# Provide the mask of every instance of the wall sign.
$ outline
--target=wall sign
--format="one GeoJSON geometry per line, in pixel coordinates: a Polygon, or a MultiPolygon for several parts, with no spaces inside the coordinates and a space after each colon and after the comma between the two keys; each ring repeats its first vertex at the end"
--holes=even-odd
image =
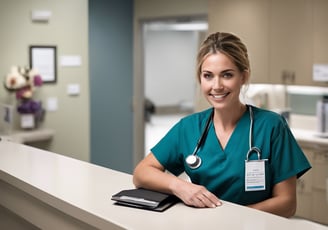
{"type": "Polygon", "coordinates": [[[316,81],[323,81],[328,82],[328,64],[314,64],[313,67],[313,80],[316,81]]]}
{"type": "Polygon", "coordinates": [[[30,67],[33,68],[37,69],[42,78],[43,82],[46,83],[55,83],[57,79],[56,72],[56,46],[30,46],[30,67]]]}

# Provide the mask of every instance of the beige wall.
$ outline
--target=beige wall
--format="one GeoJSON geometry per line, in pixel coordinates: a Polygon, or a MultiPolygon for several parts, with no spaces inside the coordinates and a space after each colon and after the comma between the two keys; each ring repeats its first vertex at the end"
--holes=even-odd
{"type": "MultiPolygon", "coordinates": [[[[58,0],[54,1],[34,0],[23,1],[19,0],[1,0],[0,5],[0,28],[1,32],[0,41],[0,80],[3,81],[4,77],[9,71],[12,65],[29,66],[28,49],[29,45],[57,45],[57,82],[53,84],[47,84],[43,86],[36,92],[35,96],[41,99],[45,107],[48,98],[55,97],[58,99],[58,110],[53,112],[47,112],[42,127],[54,129],[56,133],[54,138],[47,148],[52,151],[79,159],[89,161],[89,94],[88,39],[88,0],[58,0]],[[61,55],[76,55],[81,56],[82,64],[80,67],[64,67],[60,66],[59,62],[61,55]],[[50,10],[52,13],[49,23],[33,23],[31,20],[31,10],[50,10]],[[67,85],[72,83],[80,84],[81,94],[73,97],[66,94],[67,85]]],[[[0,102],[11,103],[15,103],[14,95],[10,95],[5,91],[3,87],[0,87],[0,102]]]]}

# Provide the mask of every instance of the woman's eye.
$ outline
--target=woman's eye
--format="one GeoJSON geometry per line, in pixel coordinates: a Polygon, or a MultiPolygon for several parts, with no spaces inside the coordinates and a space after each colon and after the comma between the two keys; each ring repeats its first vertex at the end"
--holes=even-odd
{"type": "Polygon", "coordinates": [[[203,74],[203,78],[208,79],[209,79],[213,76],[211,74],[207,73],[203,73],[202,76],[203,74]]]}
{"type": "Polygon", "coordinates": [[[225,78],[229,78],[233,77],[233,74],[229,72],[227,72],[223,74],[224,79],[225,78]]]}

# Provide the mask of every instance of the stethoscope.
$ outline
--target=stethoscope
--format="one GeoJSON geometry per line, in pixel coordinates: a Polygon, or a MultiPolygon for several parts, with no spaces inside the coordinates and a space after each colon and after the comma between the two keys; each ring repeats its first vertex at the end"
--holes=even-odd
{"type": "MultiPolygon", "coordinates": [[[[207,135],[210,125],[210,124],[213,119],[214,109],[213,109],[208,119],[207,120],[205,127],[201,135],[193,152],[193,153],[188,156],[185,160],[187,165],[192,169],[196,169],[201,166],[202,161],[200,157],[197,154],[200,148],[203,144],[207,135]]],[[[248,161],[251,153],[256,153],[258,158],[259,161],[261,157],[261,150],[257,147],[252,145],[253,137],[253,133],[252,135],[253,130],[253,126],[254,118],[252,108],[251,106],[247,105],[247,106],[249,110],[250,117],[249,138],[249,149],[246,155],[246,161],[248,161]]]]}

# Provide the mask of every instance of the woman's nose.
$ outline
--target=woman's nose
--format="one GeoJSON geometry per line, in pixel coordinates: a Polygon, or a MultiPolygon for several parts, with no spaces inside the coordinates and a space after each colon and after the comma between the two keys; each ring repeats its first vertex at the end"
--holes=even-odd
{"type": "Polygon", "coordinates": [[[222,89],[223,87],[222,79],[218,76],[216,76],[213,80],[213,89],[222,89]]]}

